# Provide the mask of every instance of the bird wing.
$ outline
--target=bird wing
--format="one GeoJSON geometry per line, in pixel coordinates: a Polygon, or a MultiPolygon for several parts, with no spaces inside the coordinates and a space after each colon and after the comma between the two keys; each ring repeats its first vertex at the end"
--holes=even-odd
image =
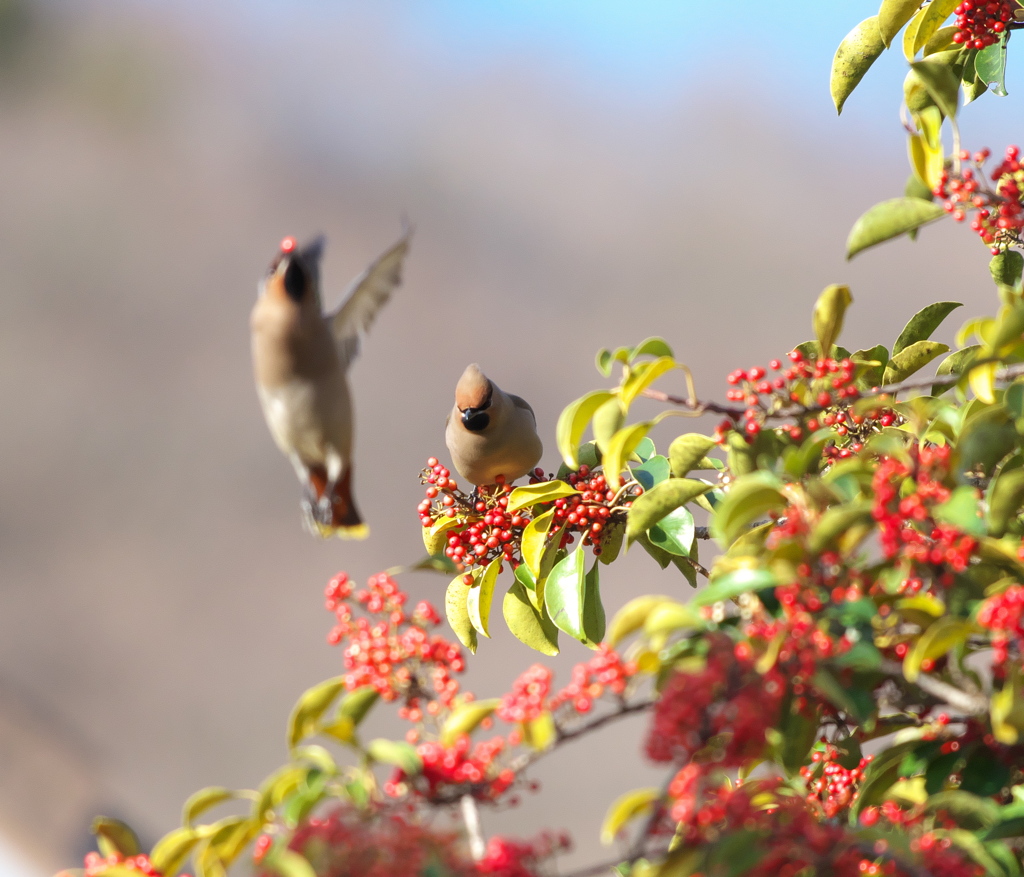
{"type": "Polygon", "coordinates": [[[536,423],[536,416],[530,404],[520,397],[512,394],[506,394],[515,407],[527,410],[536,423]]]}
{"type": "Polygon", "coordinates": [[[360,336],[367,331],[381,308],[401,281],[401,272],[404,259],[407,253],[412,232],[411,227],[406,226],[400,239],[369,266],[350,286],[340,306],[327,318],[335,338],[340,358],[345,365],[351,362],[358,353],[360,336]]]}

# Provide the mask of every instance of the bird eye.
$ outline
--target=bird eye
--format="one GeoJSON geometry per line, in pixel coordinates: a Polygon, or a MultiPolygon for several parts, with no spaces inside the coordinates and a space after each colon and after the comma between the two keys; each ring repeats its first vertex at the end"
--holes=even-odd
{"type": "Polygon", "coordinates": [[[284,286],[289,297],[298,302],[302,300],[306,287],[306,278],[304,270],[297,260],[292,259],[285,270],[284,279],[284,286]]]}

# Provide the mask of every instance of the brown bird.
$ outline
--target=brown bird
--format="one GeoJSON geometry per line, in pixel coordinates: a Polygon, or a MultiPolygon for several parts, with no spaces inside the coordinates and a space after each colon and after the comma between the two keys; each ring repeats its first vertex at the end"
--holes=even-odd
{"type": "Polygon", "coordinates": [[[518,396],[507,394],[485,376],[477,364],[471,364],[465,370],[456,387],[455,404],[447,420],[445,439],[455,467],[462,477],[476,486],[495,484],[500,476],[507,484],[529,472],[541,458],[543,447],[537,432],[535,415],[530,405],[518,396]]]}
{"type": "Polygon", "coordinates": [[[308,530],[323,537],[364,538],[369,532],[356,507],[352,492],[353,409],[346,374],[359,350],[360,338],[400,282],[402,264],[409,247],[410,229],[406,229],[401,238],[352,283],[340,306],[330,314],[321,312],[320,263],[325,239],[321,237],[299,249],[294,238],[286,237],[263,282],[251,316],[253,363],[259,399],[274,441],[292,464],[303,488],[302,513],[308,530]]]}

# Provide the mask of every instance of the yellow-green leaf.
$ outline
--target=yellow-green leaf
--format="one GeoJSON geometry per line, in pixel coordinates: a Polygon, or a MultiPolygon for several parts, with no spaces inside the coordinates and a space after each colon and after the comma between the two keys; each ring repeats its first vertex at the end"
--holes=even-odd
{"type": "Polygon", "coordinates": [[[618,798],[610,807],[604,819],[601,830],[601,842],[606,845],[612,844],[620,831],[632,820],[642,815],[650,813],[661,796],[660,791],[656,788],[645,788],[628,792],[618,798]]]}
{"type": "Polygon", "coordinates": [[[845,102],[874,62],[885,48],[881,35],[877,16],[872,16],[858,24],[841,42],[833,60],[830,83],[830,92],[838,113],[841,113],[845,102]]]}
{"type": "Polygon", "coordinates": [[[912,17],[921,5],[924,0],[883,0],[878,13],[878,27],[881,39],[887,49],[890,45],[892,40],[912,17]]]}
{"type": "Polygon", "coordinates": [[[946,19],[952,14],[956,6],[960,4],[963,0],[933,0],[924,9],[920,24],[916,31],[913,47],[914,56],[920,49],[924,47],[946,19]]]}
{"type": "Polygon", "coordinates": [[[428,555],[438,554],[443,551],[447,543],[449,531],[459,527],[466,523],[466,518],[462,516],[449,517],[444,516],[434,521],[430,527],[422,527],[422,534],[423,542],[428,555]]]}
{"type": "Polygon", "coordinates": [[[931,335],[951,312],[957,308],[962,307],[962,303],[949,301],[942,301],[927,306],[916,313],[908,322],[893,345],[892,354],[898,354],[915,342],[929,339],[931,335]]]}
{"type": "Polygon", "coordinates": [[[785,508],[787,503],[780,489],[781,483],[775,476],[765,472],[757,472],[743,477],[734,483],[721,504],[717,506],[711,521],[712,534],[726,548],[751,525],[768,512],[785,508]]]}
{"type": "Polygon", "coordinates": [[[628,514],[626,529],[627,545],[660,521],[667,515],[709,490],[711,485],[697,479],[673,478],[657,484],[634,500],[628,514]]]}
{"type": "Polygon", "coordinates": [[[289,719],[287,737],[289,749],[293,748],[303,739],[317,733],[320,718],[345,688],[345,676],[338,676],[320,683],[304,692],[295,706],[289,719]]]}
{"type": "Polygon", "coordinates": [[[909,377],[935,358],[949,351],[949,345],[929,340],[922,340],[913,343],[892,357],[886,366],[883,378],[883,384],[890,384],[899,382],[909,377]]]}
{"type": "Polygon", "coordinates": [[[903,33],[902,46],[903,52],[907,61],[912,61],[916,54],[915,43],[917,34],[922,23],[927,7],[917,11],[910,21],[903,33]]]}
{"type": "Polygon", "coordinates": [[[589,393],[566,407],[560,415],[556,429],[556,439],[559,452],[569,467],[575,470],[579,467],[578,451],[584,432],[598,408],[615,397],[614,393],[602,390],[589,393]]]}
{"type": "Polygon", "coordinates": [[[422,761],[414,746],[404,741],[394,741],[383,738],[379,738],[369,742],[366,750],[369,757],[376,761],[397,766],[409,776],[414,776],[420,773],[423,767],[422,761]]]}
{"type": "Polygon", "coordinates": [[[194,819],[207,810],[219,804],[237,797],[237,792],[227,788],[214,786],[204,788],[191,795],[183,805],[182,816],[182,824],[190,827],[194,819]]]}
{"type": "Polygon", "coordinates": [[[662,356],[654,360],[638,364],[631,368],[629,375],[621,390],[621,397],[623,405],[628,409],[637,396],[650,386],[658,377],[678,366],[672,356],[662,356]]]}
{"type": "Polygon", "coordinates": [[[1004,535],[1012,522],[1016,520],[1024,506],[1024,469],[1019,468],[1001,472],[996,478],[989,491],[989,505],[987,517],[989,531],[992,536],[999,537],[1004,535]]]}
{"type": "Polygon", "coordinates": [[[854,225],[847,240],[847,259],[851,258],[863,250],[906,233],[941,218],[946,215],[942,205],[921,199],[903,197],[888,200],[875,205],[863,214],[854,225]]]}
{"type": "Polygon", "coordinates": [[[478,568],[471,573],[460,573],[450,583],[446,591],[445,600],[446,617],[452,630],[460,641],[471,653],[475,653],[477,646],[477,635],[470,619],[467,604],[470,587],[464,580],[465,576],[469,576],[474,581],[483,571],[478,568]]]}
{"type": "Polygon", "coordinates": [[[523,742],[528,746],[536,751],[543,751],[549,748],[557,739],[557,730],[552,713],[546,710],[535,718],[520,725],[523,735],[523,742]]]}
{"type": "Polygon", "coordinates": [[[990,701],[990,714],[993,734],[999,742],[1008,745],[1015,745],[1024,731],[1024,700],[1021,696],[1020,685],[1020,669],[1013,666],[1001,690],[993,694],[990,701]]]}
{"type": "Polygon", "coordinates": [[[471,623],[476,631],[489,638],[489,617],[495,586],[502,562],[502,557],[497,557],[488,564],[483,573],[469,590],[467,597],[467,609],[471,623]]]}
{"type": "Polygon", "coordinates": [[[622,485],[621,472],[625,467],[627,461],[642,440],[653,426],[653,422],[645,421],[618,430],[610,440],[604,458],[604,474],[610,489],[616,490],[622,485]]]}
{"type": "Polygon", "coordinates": [[[116,819],[105,817],[96,817],[91,824],[91,832],[96,838],[100,852],[106,857],[116,853],[126,857],[138,855],[142,850],[136,833],[124,822],[116,819]]]}
{"type": "Polygon", "coordinates": [[[815,305],[813,313],[813,328],[822,351],[830,351],[833,344],[838,338],[842,328],[845,311],[852,302],[852,298],[849,288],[843,285],[831,285],[821,293],[815,305]]]}
{"type": "Polygon", "coordinates": [[[274,846],[273,852],[264,858],[262,864],[264,868],[282,877],[317,877],[315,870],[308,860],[299,853],[288,849],[282,845],[274,846]]]}
{"type": "Polygon", "coordinates": [[[609,626],[606,635],[606,643],[613,649],[625,638],[643,627],[649,614],[660,605],[676,603],[672,598],[660,595],[644,595],[632,599],[616,613],[609,626]]]}
{"type": "Polygon", "coordinates": [[[972,367],[968,374],[968,383],[977,398],[988,404],[995,404],[995,376],[999,366],[998,362],[990,362],[972,367]]]}
{"type": "Polygon", "coordinates": [[[692,470],[701,466],[706,454],[717,445],[712,438],[699,434],[693,433],[679,436],[670,444],[668,453],[672,474],[677,477],[684,477],[692,470]]]}
{"type": "Polygon", "coordinates": [[[931,625],[920,636],[906,655],[903,665],[903,672],[906,679],[911,682],[916,682],[921,671],[921,665],[923,661],[940,657],[946,655],[950,650],[966,641],[975,629],[970,623],[950,616],[944,616],[931,625]]]}
{"type": "Polygon", "coordinates": [[[932,146],[923,134],[909,134],[908,139],[908,157],[915,176],[929,190],[933,189],[938,183],[944,168],[944,151],[941,144],[937,147],[932,146]]]}
{"type": "Polygon", "coordinates": [[[557,655],[559,651],[557,642],[558,630],[544,614],[533,605],[525,587],[521,582],[516,581],[506,594],[503,603],[503,614],[510,632],[518,639],[532,649],[546,655],[557,655]]]}
{"type": "Polygon", "coordinates": [[[192,851],[200,840],[200,833],[191,828],[183,827],[171,831],[158,841],[149,856],[150,861],[154,869],[166,877],[173,877],[184,865],[192,851]]]}
{"type": "Polygon", "coordinates": [[[944,115],[949,118],[955,117],[958,107],[958,101],[960,80],[947,65],[934,60],[924,60],[911,63],[911,67],[923,83],[929,94],[944,115]]]}
{"type": "Polygon", "coordinates": [[[482,722],[493,714],[502,701],[499,697],[491,699],[461,703],[452,710],[444,724],[440,737],[441,744],[447,747],[453,745],[458,737],[463,734],[471,734],[482,722]]]}
{"type": "Polygon", "coordinates": [[[626,415],[625,408],[619,398],[615,396],[603,404],[596,410],[592,419],[592,429],[595,443],[602,455],[606,454],[611,439],[623,426],[626,415]]]}
{"type": "Polygon", "coordinates": [[[379,698],[379,692],[372,685],[367,685],[355,689],[346,694],[339,705],[339,715],[350,719],[354,726],[358,726],[379,698]]]}
{"type": "Polygon", "coordinates": [[[511,513],[538,503],[548,502],[580,493],[564,481],[553,480],[514,488],[509,497],[507,511],[511,513]]]}
{"type": "Polygon", "coordinates": [[[521,552],[525,563],[536,579],[541,577],[542,562],[547,542],[548,532],[554,519],[554,509],[542,515],[533,518],[524,529],[521,541],[521,552]]]}

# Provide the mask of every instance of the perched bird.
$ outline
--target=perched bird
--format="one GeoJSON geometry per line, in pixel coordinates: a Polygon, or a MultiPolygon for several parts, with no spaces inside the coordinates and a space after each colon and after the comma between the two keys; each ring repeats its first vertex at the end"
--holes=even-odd
{"type": "Polygon", "coordinates": [[[530,405],[518,396],[507,394],[485,376],[477,364],[471,364],[465,369],[456,387],[455,404],[447,420],[445,439],[455,467],[462,477],[477,486],[494,484],[501,475],[507,484],[529,472],[538,462],[544,449],[537,432],[535,415],[530,405]]]}
{"type": "Polygon", "coordinates": [[[292,464],[303,488],[303,519],[310,532],[324,537],[363,538],[369,533],[355,505],[352,492],[353,410],[346,374],[359,350],[360,338],[400,282],[402,265],[409,246],[410,230],[406,229],[401,238],[352,283],[340,306],[330,314],[321,312],[320,263],[325,239],[321,237],[300,248],[293,237],[285,238],[262,283],[251,317],[253,363],[259,399],[274,441],[292,464]]]}

